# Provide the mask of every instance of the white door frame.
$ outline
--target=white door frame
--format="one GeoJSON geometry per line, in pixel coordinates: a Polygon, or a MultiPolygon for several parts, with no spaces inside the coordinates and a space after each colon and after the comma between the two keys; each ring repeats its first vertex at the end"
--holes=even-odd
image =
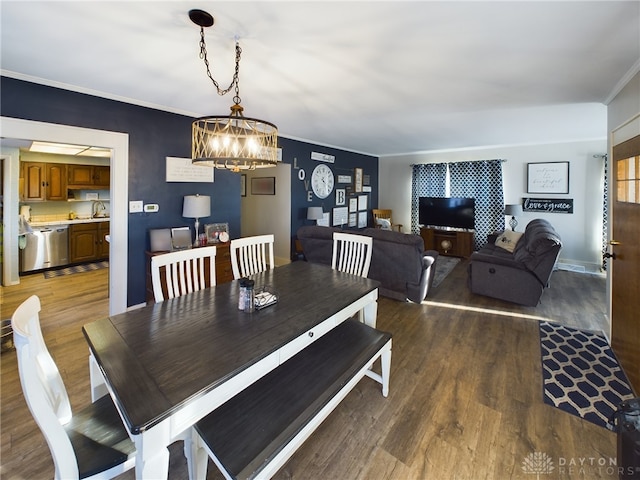
{"type": "MultiPolygon", "coordinates": [[[[111,163],[110,203],[111,207],[110,235],[109,308],[110,316],[127,311],[128,222],[128,147],[129,139],[128,134],[63,125],[40,122],[4,117],[0,117],[0,130],[2,137],[23,140],[34,140],[94,146],[110,148],[112,152],[111,163]]],[[[5,215],[11,211],[17,218],[18,206],[7,201],[4,206],[5,215]]]]}

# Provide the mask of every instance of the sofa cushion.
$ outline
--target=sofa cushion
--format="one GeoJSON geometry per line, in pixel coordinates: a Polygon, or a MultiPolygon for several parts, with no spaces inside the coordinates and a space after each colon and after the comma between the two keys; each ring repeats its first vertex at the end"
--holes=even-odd
{"type": "Polygon", "coordinates": [[[495,245],[508,251],[509,252],[513,252],[518,242],[524,233],[507,230],[502,233],[496,238],[495,245]]]}

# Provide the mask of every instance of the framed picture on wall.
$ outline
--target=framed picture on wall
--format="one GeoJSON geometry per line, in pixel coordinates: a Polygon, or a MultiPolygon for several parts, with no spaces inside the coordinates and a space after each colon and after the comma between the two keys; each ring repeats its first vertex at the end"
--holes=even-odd
{"type": "Polygon", "coordinates": [[[240,181],[240,187],[241,197],[246,197],[246,174],[241,174],[240,181]]]}
{"type": "Polygon", "coordinates": [[[527,193],[544,193],[569,194],[569,162],[550,162],[546,163],[527,163],[527,193]]]}
{"type": "Polygon", "coordinates": [[[357,193],[361,193],[363,189],[363,169],[361,168],[355,168],[354,171],[354,191],[357,193]]]}
{"type": "Polygon", "coordinates": [[[347,207],[337,207],[333,209],[333,226],[340,226],[344,225],[348,223],[348,211],[347,207]]]}
{"type": "Polygon", "coordinates": [[[336,201],[336,206],[344,206],[346,203],[346,190],[344,189],[336,189],[335,194],[336,192],[336,198],[335,203],[336,201]]]}
{"type": "Polygon", "coordinates": [[[362,195],[358,197],[358,211],[367,210],[367,199],[368,199],[367,195],[362,195]]]}
{"type": "Polygon", "coordinates": [[[251,179],[251,195],[275,195],[275,177],[255,177],[251,179]]]}
{"type": "Polygon", "coordinates": [[[359,212],[358,215],[358,223],[357,227],[360,228],[365,228],[367,225],[367,213],[366,211],[364,212],[359,212]]]}
{"type": "Polygon", "coordinates": [[[355,197],[349,199],[349,212],[357,212],[358,208],[358,199],[355,197]]]}

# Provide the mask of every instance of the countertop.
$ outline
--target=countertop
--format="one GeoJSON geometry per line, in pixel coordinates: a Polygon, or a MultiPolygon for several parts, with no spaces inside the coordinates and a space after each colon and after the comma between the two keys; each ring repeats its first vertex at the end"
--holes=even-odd
{"type": "Polygon", "coordinates": [[[96,223],[101,222],[110,221],[110,217],[100,217],[96,218],[86,217],[82,217],[72,220],[66,219],[58,220],[36,221],[29,222],[30,227],[41,227],[63,225],[69,225],[91,223],[96,223]]]}

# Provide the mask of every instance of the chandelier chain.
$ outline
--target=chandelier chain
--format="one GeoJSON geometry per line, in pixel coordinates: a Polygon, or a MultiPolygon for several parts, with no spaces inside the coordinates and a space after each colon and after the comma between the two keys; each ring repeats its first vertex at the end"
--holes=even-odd
{"type": "Polygon", "coordinates": [[[226,89],[221,89],[219,83],[214,79],[210,69],[210,65],[208,60],[203,26],[200,30],[200,58],[203,59],[208,77],[210,78],[217,90],[218,95],[223,96],[229,92],[234,88],[234,95],[233,100],[235,104],[240,104],[241,100],[239,94],[239,65],[242,51],[238,41],[236,41],[235,50],[235,69],[232,81],[226,89]]]}

